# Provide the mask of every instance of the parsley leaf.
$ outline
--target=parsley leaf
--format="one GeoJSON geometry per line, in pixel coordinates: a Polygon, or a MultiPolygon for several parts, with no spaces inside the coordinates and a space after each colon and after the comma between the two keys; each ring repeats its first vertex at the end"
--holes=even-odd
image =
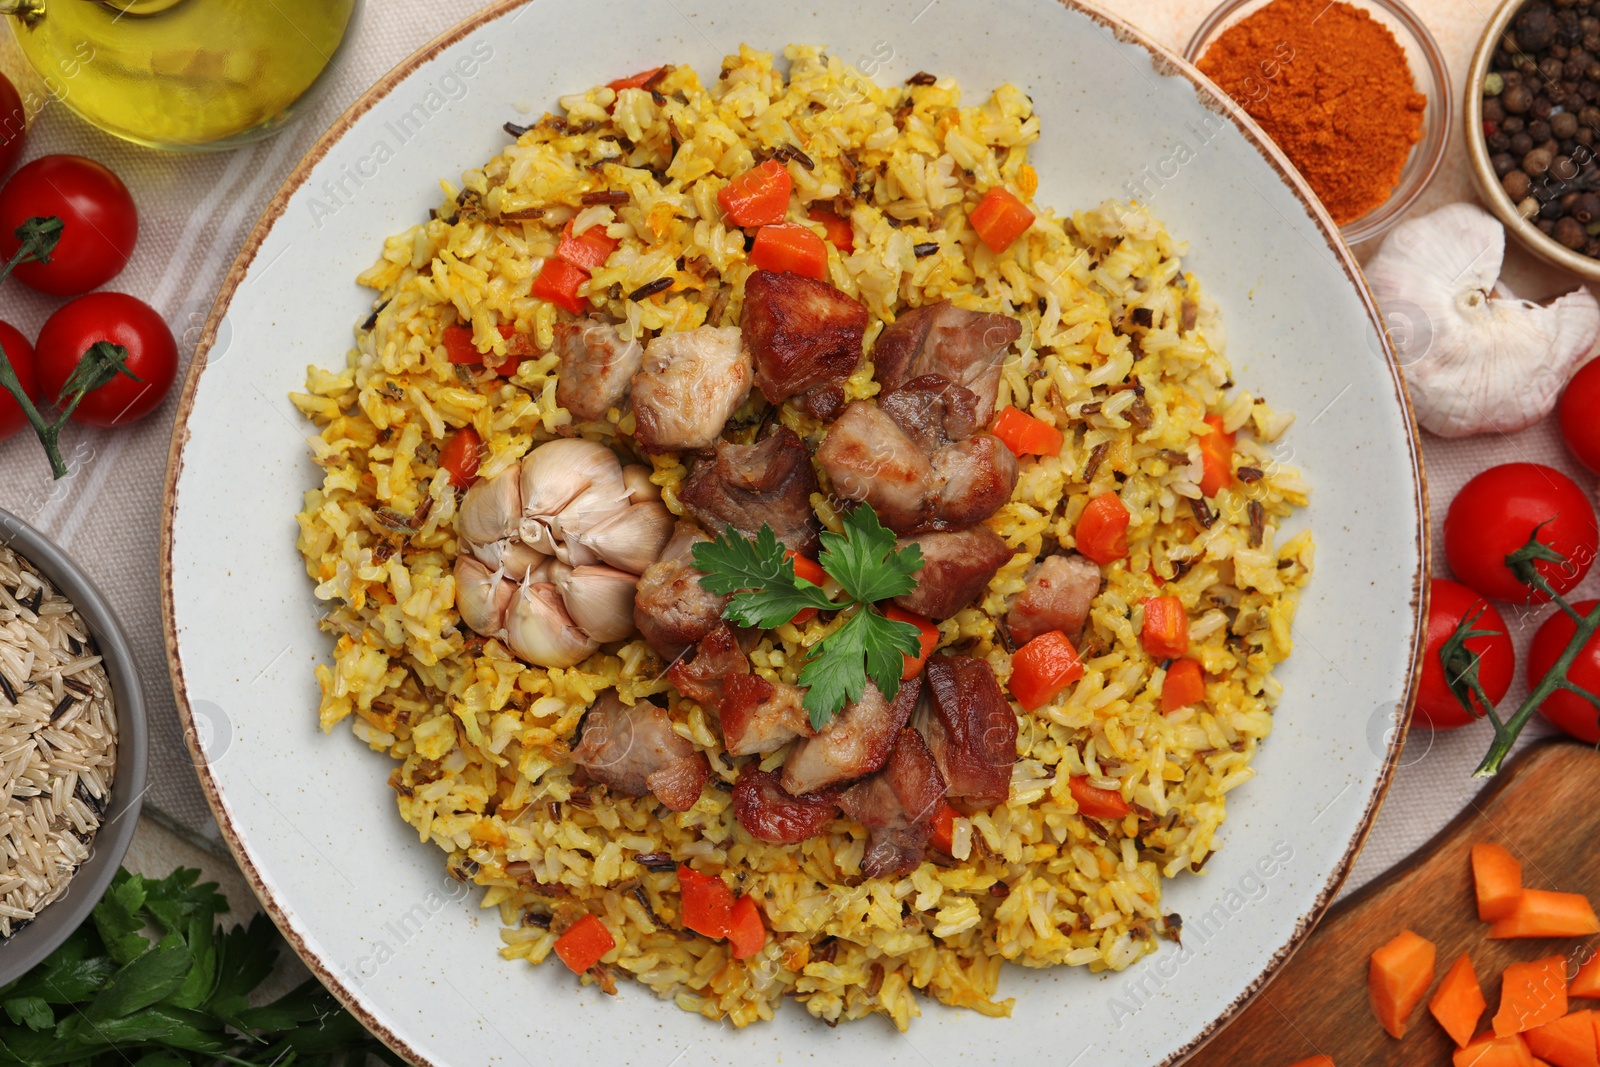
{"type": "Polygon", "coordinates": [[[842,625],[817,643],[798,679],[808,690],[804,701],[813,727],[819,729],[849,702],[860,698],[869,677],[888,700],[897,695],[906,657],[920,653],[919,629],[911,624],[887,619],[871,605],[915,589],[915,574],[924,564],[918,545],[897,548],[895,534],[884,528],[870,505],[860,504],[843,517],[844,533],[823,532],[820,565],[846,592],[848,600],[831,601],[819,587],[796,576],[793,564],[768,524],[751,540],[728,529],[712,541],[695,544],[692,554],[704,588],[720,595],[734,594],[722,614],[736,624],[769,629],[790,621],[805,608],[832,611],[855,608],[842,625]]]}
{"type": "Polygon", "coordinates": [[[819,642],[799,677],[799,683],[808,688],[803,702],[813,728],[818,729],[849,702],[861,698],[868,676],[887,699],[893,699],[899,690],[906,656],[916,656],[920,651],[919,631],[911,624],[888,619],[864,605],[842,626],[819,642]]]}
{"type": "Polygon", "coordinates": [[[180,869],[159,882],[120,870],[92,916],[39,965],[0,990],[0,1067],[13,1064],[138,1065],[142,1067],[214,1067],[223,1062],[241,1067],[320,1067],[371,1062],[401,1064],[313,979],[272,1002],[252,1009],[249,997],[271,972],[282,943],[268,919],[258,914],[248,928],[222,929],[216,917],[228,907],[213,884],[198,884],[198,871],[180,869]]]}
{"type": "Polygon", "coordinates": [[[872,603],[908,593],[916,587],[915,573],[923,566],[921,550],[915,543],[897,551],[895,535],[882,526],[875,512],[870,506],[862,504],[843,515],[844,535],[824,531],[821,537],[824,548],[819,560],[824,569],[856,600],[862,603],[872,603]]]}
{"type": "Polygon", "coordinates": [[[740,625],[769,629],[788,622],[804,608],[834,611],[840,606],[829,599],[819,587],[796,576],[794,565],[769,525],[763,524],[755,539],[747,539],[728,529],[711,542],[700,542],[693,546],[694,565],[705,573],[699,582],[703,587],[719,595],[736,594],[724,611],[724,616],[740,625]]]}

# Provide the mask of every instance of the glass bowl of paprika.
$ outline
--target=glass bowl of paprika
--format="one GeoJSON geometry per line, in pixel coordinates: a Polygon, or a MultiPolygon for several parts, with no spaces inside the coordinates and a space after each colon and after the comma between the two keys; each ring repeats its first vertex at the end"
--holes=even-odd
{"type": "Polygon", "coordinates": [[[1189,42],[1184,55],[1257,123],[1297,168],[1338,225],[1347,244],[1354,245],[1377,238],[1398,222],[1436,173],[1444,157],[1455,106],[1445,60],[1433,36],[1418,17],[1398,0],[1228,0],[1206,17],[1189,42]]]}

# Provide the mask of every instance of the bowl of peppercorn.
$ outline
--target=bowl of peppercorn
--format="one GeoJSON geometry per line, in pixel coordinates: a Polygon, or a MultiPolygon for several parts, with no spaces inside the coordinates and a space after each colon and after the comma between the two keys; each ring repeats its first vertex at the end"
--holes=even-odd
{"type": "Polygon", "coordinates": [[[1453,120],[1454,98],[1443,53],[1422,21],[1399,0],[1226,0],[1197,28],[1184,55],[1252,118],[1300,171],[1351,246],[1379,237],[1398,222],[1434,176],[1443,161],[1453,120]]]}
{"type": "Polygon", "coordinates": [[[1593,280],[1600,280],[1600,0],[1506,0],[1490,21],[1474,56],[1465,96],[1467,139],[1474,176],[1482,198],[1515,238],[1541,258],[1593,280]]]}

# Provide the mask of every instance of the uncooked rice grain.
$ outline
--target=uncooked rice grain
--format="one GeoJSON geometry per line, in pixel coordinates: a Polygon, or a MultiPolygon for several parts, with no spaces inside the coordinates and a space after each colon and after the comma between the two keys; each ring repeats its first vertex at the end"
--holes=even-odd
{"type": "Polygon", "coordinates": [[[64,893],[79,865],[87,858],[112,788],[116,756],[117,728],[113,692],[100,656],[83,652],[92,649],[88,628],[70,601],[9,547],[0,546],[0,938],[8,938],[64,893]]]}

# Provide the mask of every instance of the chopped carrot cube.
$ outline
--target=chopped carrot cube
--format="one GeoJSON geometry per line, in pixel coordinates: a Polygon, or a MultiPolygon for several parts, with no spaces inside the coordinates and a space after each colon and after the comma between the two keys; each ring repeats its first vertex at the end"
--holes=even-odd
{"type": "Polygon", "coordinates": [[[1203,669],[1198,661],[1185,658],[1173,662],[1167,671],[1161,695],[1161,711],[1167,713],[1199,703],[1205,699],[1205,678],[1203,669]]]}
{"type": "Polygon", "coordinates": [[[620,91],[626,88],[641,89],[657,77],[656,76],[665,70],[665,66],[659,66],[636,74],[607,83],[607,86],[615,91],[620,91]]]}
{"type": "Polygon", "coordinates": [[[1600,1051],[1597,1047],[1596,1028],[1593,1011],[1583,1011],[1566,1015],[1529,1031],[1523,1035],[1532,1053],[1556,1067],[1600,1067],[1600,1051]]]}
{"type": "Polygon", "coordinates": [[[1076,547],[1080,553],[1097,563],[1106,565],[1128,556],[1126,532],[1131,520],[1131,514],[1116,493],[1106,492],[1095,497],[1087,503],[1077,523],[1074,533],[1076,547]]]}
{"type": "Polygon", "coordinates": [[[1048,456],[1059,455],[1064,444],[1064,436],[1059,429],[1014,406],[1008,406],[1000,412],[991,430],[1018,457],[1027,455],[1048,456]]]}
{"type": "Polygon", "coordinates": [[[792,186],[792,179],[782,163],[775,159],[769,159],[761,164],[736,176],[718,192],[717,198],[729,222],[736,227],[754,227],[784,222],[792,186]]]}
{"type": "Polygon", "coordinates": [[[592,914],[585,914],[557,939],[553,947],[555,953],[574,973],[581,974],[593,967],[604,955],[615,947],[615,940],[600,920],[592,914]]]}
{"type": "Polygon", "coordinates": [[[684,927],[719,941],[727,936],[732,921],[733,895],[721,878],[696,871],[685,864],[679,864],[678,875],[681,891],[682,909],[681,920],[684,927]]]}
{"type": "Polygon", "coordinates": [[[727,937],[732,947],[732,954],[735,959],[745,959],[758,953],[766,944],[769,936],[760,911],[751,895],[738,897],[730,910],[730,920],[727,937]]]}
{"type": "Polygon", "coordinates": [[[1569,982],[1569,997],[1576,997],[1600,999],[1600,948],[1590,944],[1586,950],[1586,955],[1580,954],[1580,966],[1569,982]]]}
{"type": "Polygon", "coordinates": [[[1504,918],[1492,923],[1488,936],[1492,939],[1578,937],[1600,933],[1600,921],[1588,899],[1580,894],[1524,889],[1518,898],[1514,909],[1504,918]]]}
{"type": "Polygon", "coordinates": [[[844,255],[851,254],[854,246],[852,225],[849,219],[843,217],[826,207],[814,204],[808,211],[807,218],[824,226],[826,238],[844,255]]]}
{"type": "Polygon", "coordinates": [[[1131,813],[1131,809],[1118,791],[1093,786],[1087,776],[1072,776],[1069,780],[1070,791],[1077,803],[1081,814],[1094,818],[1109,819],[1118,819],[1131,813]]]}
{"type": "Polygon", "coordinates": [[[569,220],[563,228],[556,252],[558,258],[590,274],[601,267],[620,244],[618,240],[608,237],[603,226],[592,226],[581,235],[574,236],[574,220],[569,220]]]}
{"type": "Polygon", "coordinates": [[[1144,602],[1145,613],[1141,634],[1142,645],[1149,654],[1159,660],[1183,656],[1189,648],[1189,620],[1181,599],[1175,596],[1148,597],[1144,602]]]}
{"type": "Polygon", "coordinates": [[[759,269],[780,273],[789,272],[822,281],[826,281],[827,269],[826,242],[806,226],[792,223],[767,224],[759,228],[748,256],[750,264],[759,269]]]}
{"type": "Polygon", "coordinates": [[[1482,843],[1472,846],[1471,859],[1479,916],[1482,921],[1490,922],[1505,918],[1513,911],[1522,890],[1520,863],[1498,844],[1482,843]]]}
{"type": "Polygon", "coordinates": [[[1502,1037],[1528,1031],[1564,1016],[1567,1012],[1567,989],[1564,957],[1555,956],[1535,961],[1512,963],[1503,971],[1500,1007],[1492,1021],[1495,1034],[1502,1037]]]}
{"type": "Polygon", "coordinates": [[[996,254],[1002,253],[1031,226],[1036,216],[1020,200],[1004,188],[994,186],[970,213],[970,222],[984,243],[996,254]]]}
{"type": "Polygon", "coordinates": [[[1068,686],[1082,678],[1085,670],[1072,642],[1062,631],[1056,630],[1034,637],[1012,656],[1012,674],[1006,685],[1026,710],[1032,711],[1048,703],[1068,686]]]}
{"type": "Polygon", "coordinates": [[[1447,973],[1429,1003],[1429,1011],[1460,1048],[1470,1043],[1487,1005],[1469,955],[1464,952],[1447,973]]]}
{"type": "Polygon", "coordinates": [[[1426,995],[1434,977],[1436,953],[1434,944],[1409,930],[1405,930],[1372,954],[1369,969],[1369,999],[1375,1015],[1386,1031],[1397,1039],[1404,1036],[1410,1016],[1426,995]]]}
{"type": "Polygon", "coordinates": [[[953,840],[954,820],[960,816],[960,812],[946,802],[934,815],[929,833],[930,844],[949,855],[953,848],[953,840]]]}
{"type": "Polygon", "coordinates": [[[1471,1044],[1454,1052],[1452,1058],[1453,1067],[1536,1067],[1536,1061],[1520,1035],[1497,1037],[1491,1034],[1485,1034],[1471,1044]]]}
{"type": "Polygon", "coordinates": [[[1223,418],[1218,415],[1205,416],[1204,421],[1213,431],[1199,439],[1202,461],[1202,479],[1200,485],[1201,492],[1207,497],[1214,497],[1216,493],[1233,483],[1233,457],[1237,434],[1223,431],[1223,418]]]}

